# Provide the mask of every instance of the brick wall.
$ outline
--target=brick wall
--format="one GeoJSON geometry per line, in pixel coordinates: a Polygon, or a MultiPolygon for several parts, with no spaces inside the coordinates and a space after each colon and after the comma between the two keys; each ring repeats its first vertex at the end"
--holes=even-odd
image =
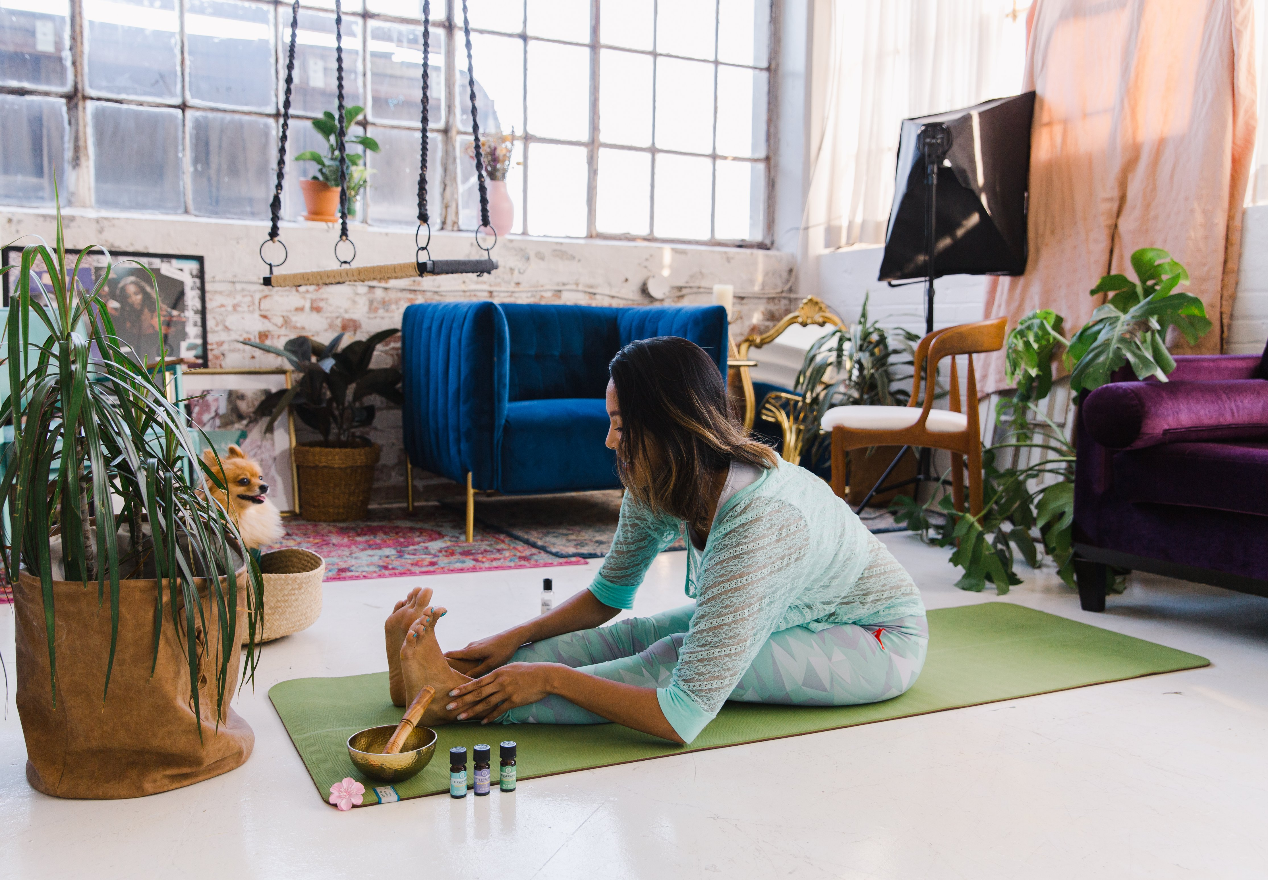
{"type": "MultiPolygon", "coordinates": [[[[68,248],[99,244],[114,250],[201,255],[205,258],[209,361],[214,368],[283,367],[281,359],[237,343],[248,338],[279,346],[294,335],[309,335],[324,341],[341,332],[357,339],[400,324],[403,309],[410,303],[486,299],[502,302],[544,302],[618,306],[655,305],[642,289],[644,279],[657,274],[671,284],[665,304],[708,304],[713,283],[729,283],[735,287],[734,336],[746,331],[754,321],[765,326],[795,307],[793,255],[773,251],[611,242],[509,238],[495,248],[500,270],[484,278],[457,276],[378,283],[274,290],[259,283],[265,269],[257,254],[266,232],[265,225],[188,218],[118,217],[78,211],[64,216],[68,248]]],[[[399,411],[380,402],[380,411],[368,435],[383,448],[375,496],[382,502],[398,501],[405,497],[405,467],[399,411]]],[[[336,230],[315,223],[283,227],[282,235],[291,255],[283,271],[331,268],[336,230]]],[[[414,256],[413,231],[393,231],[354,226],[350,234],[358,247],[357,266],[401,262],[414,256]]],[[[11,242],[26,234],[54,241],[53,216],[40,211],[13,211],[0,218],[0,241],[11,242]]],[[[430,252],[437,259],[479,256],[469,232],[434,234],[430,252]]],[[[399,362],[399,337],[382,345],[375,366],[399,362]]],[[[416,473],[416,486],[422,494],[445,490],[444,481],[416,473]]],[[[296,425],[300,441],[315,438],[301,425],[296,425]]]]}

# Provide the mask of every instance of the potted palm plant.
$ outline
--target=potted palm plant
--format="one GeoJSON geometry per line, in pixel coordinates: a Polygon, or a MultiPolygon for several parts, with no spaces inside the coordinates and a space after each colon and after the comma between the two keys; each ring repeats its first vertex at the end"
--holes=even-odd
{"type": "MultiPolygon", "coordinates": [[[[821,473],[827,470],[831,434],[820,429],[821,419],[830,408],[847,405],[874,405],[899,406],[907,404],[911,392],[904,385],[911,380],[912,343],[919,339],[907,331],[888,331],[868,316],[868,300],[865,296],[858,322],[846,328],[837,328],[814,342],[808,349],[794,385],[795,393],[773,392],[764,399],[761,416],[780,425],[784,438],[782,455],[788,460],[821,473]]],[[[848,504],[859,505],[899,451],[899,447],[878,447],[849,453],[848,504]]],[[[907,455],[891,475],[892,483],[915,476],[916,459],[907,455]]],[[[899,489],[874,497],[873,506],[886,506],[899,489]]]]}
{"type": "Polygon", "coordinates": [[[333,522],[363,519],[367,514],[380,447],[357,432],[372,425],[377,408],[365,399],[374,394],[396,405],[402,404],[401,372],[397,367],[371,368],[371,364],[378,345],[400,332],[395,328],[378,332],[367,339],[354,341],[341,348],[344,333],[323,344],[308,337],[294,337],[280,348],[250,340],[242,343],[284,358],[300,376],[291,388],[275,392],[261,401],[257,413],[270,417],[269,428],[288,407],[299,420],[322,435],[322,440],[297,444],[294,453],[299,491],[300,515],[308,520],[333,522]]]}
{"type": "MultiPolygon", "coordinates": [[[[317,169],[311,179],[300,181],[307,212],[304,218],[311,221],[333,222],[338,221],[340,181],[340,167],[337,138],[337,116],[326,110],[321,117],[312,120],[312,125],[325,140],[327,145],[326,156],[315,150],[304,151],[296,156],[296,161],[310,161],[316,163],[317,169]]],[[[354,218],[357,200],[368,181],[369,169],[364,165],[364,156],[348,150],[347,145],[357,145],[371,152],[380,152],[376,139],[365,135],[357,136],[345,136],[347,214],[354,218]]],[[[353,125],[364,114],[361,106],[345,107],[345,132],[350,133],[353,125]]]]}
{"type": "Polygon", "coordinates": [[[86,249],[68,269],[59,208],[55,248],[31,245],[23,251],[5,330],[5,354],[11,392],[0,404],[0,420],[13,434],[4,452],[0,496],[5,504],[0,555],[14,593],[18,709],[27,747],[27,777],[33,787],[47,794],[80,798],[134,797],[187,785],[232,769],[247,760],[255,740],[251,728],[228,706],[242,663],[239,644],[248,633],[244,681],[255,669],[262,608],[260,574],[243,552],[235,527],[222,510],[199,490],[203,475],[224,485],[200,460],[183,409],[164,395],[162,366],[148,368],[117,335],[103,294],[110,268],[90,292],[76,278],[86,249]],[[50,288],[32,290],[32,268],[38,259],[48,272],[50,288]]]}

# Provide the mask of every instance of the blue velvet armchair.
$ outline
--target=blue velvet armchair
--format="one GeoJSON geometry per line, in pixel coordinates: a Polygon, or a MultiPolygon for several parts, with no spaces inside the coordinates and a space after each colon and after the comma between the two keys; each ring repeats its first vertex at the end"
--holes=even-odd
{"type": "Polygon", "coordinates": [[[725,376],[728,337],[726,311],[720,306],[617,308],[581,306],[467,302],[417,304],[405,309],[402,328],[403,410],[404,443],[410,464],[467,485],[467,540],[472,538],[475,490],[491,490],[510,495],[619,488],[614,455],[604,444],[608,426],[604,397],[610,359],[628,342],[658,336],[679,336],[695,342],[712,356],[725,376]]]}

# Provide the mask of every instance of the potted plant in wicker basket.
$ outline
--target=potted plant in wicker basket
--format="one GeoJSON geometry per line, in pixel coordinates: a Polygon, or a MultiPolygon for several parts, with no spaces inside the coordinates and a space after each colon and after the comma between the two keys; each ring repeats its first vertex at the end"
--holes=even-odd
{"type": "Polygon", "coordinates": [[[356,432],[371,425],[377,409],[365,399],[374,394],[398,405],[402,403],[401,371],[394,367],[370,368],[377,346],[400,332],[397,328],[378,332],[365,340],[354,341],[342,348],[343,333],[324,344],[307,337],[295,337],[279,348],[247,339],[243,343],[286,359],[300,376],[290,389],[276,391],[261,402],[258,413],[270,416],[269,427],[289,407],[299,420],[322,435],[322,441],[297,444],[294,454],[299,492],[300,515],[308,520],[334,522],[365,518],[373,486],[374,470],[380,455],[380,447],[356,432]]]}
{"type": "Polygon", "coordinates": [[[242,664],[241,633],[248,634],[244,679],[255,671],[261,610],[259,569],[242,554],[237,530],[221,509],[203,493],[193,461],[208,478],[224,486],[199,459],[185,412],[165,396],[160,368],[149,368],[118,338],[104,296],[109,269],[90,292],[76,278],[83,255],[68,268],[59,210],[55,248],[27,246],[17,269],[3,346],[12,393],[0,403],[0,422],[12,426],[13,440],[4,453],[0,497],[7,506],[3,521],[3,565],[14,590],[18,709],[27,747],[29,783],[46,794],[80,798],[136,797],[187,785],[233,769],[248,759],[255,739],[250,728],[228,705],[242,664]],[[50,279],[50,289],[32,289],[32,268],[40,260],[50,279]]]}

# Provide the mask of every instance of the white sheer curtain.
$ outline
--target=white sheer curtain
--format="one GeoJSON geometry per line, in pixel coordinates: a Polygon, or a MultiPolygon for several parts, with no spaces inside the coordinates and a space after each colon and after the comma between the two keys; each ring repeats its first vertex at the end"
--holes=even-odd
{"type": "Polygon", "coordinates": [[[1261,123],[1257,129],[1255,152],[1245,203],[1251,205],[1268,203],[1268,85],[1265,81],[1265,75],[1268,71],[1268,0],[1254,0],[1254,27],[1256,43],[1256,60],[1258,91],[1258,117],[1261,123]]]}
{"type": "Polygon", "coordinates": [[[895,162],[902,119],[949,110],[1020,92],[1025,54],[1026,0],[820,0],[816,25],[827,24],[829,33],[816,41],[818,49],[826,50],[827,61],[814,65],[818,73],[814,103],[822,126],[812,136],[812,178],[807,231],[813,242],[816,227],[823,227],[823,249],[883,242],[894,188],[895,162]]]}

